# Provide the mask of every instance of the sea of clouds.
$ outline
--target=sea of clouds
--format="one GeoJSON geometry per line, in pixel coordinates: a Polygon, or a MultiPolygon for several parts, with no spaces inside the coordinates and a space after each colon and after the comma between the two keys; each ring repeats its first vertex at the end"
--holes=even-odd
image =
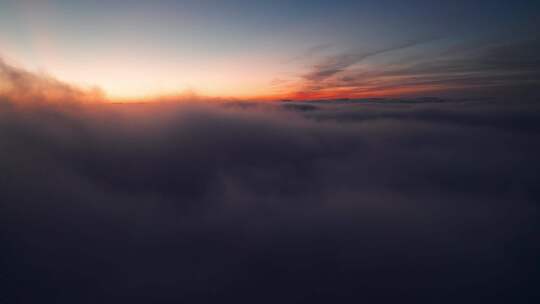
{"type": "Polygon", "coordinates": [[[0,102],[0,225],[3,296],[10,303],[397,303],[447,303],[484,301],[507,303],[530,303],[538,294],[535,282],[539,277],[539,230],[540,112],[539,104],[513,101],[417,99],[403,100],[350,100],[319,102],[167,102],[136,104],[111,104],[89,101],[80,102],[79,93],[53,97],[38,90],[20,100],[7,93],[0,102]]]}

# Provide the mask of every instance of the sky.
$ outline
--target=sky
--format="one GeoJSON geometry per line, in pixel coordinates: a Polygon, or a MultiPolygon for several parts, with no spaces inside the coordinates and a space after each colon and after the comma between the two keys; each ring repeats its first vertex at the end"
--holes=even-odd
{"type": "Polygon", "coordinates": [[[82,88],[99,88],[108,96],[119,99],[181,94],[189,93],[215,97],[259,98],[268,97],[295,99],[445,94],[459,92],[503,90],[538,83],[538,34],[533,30],[539,26],[536,16],[539,6],[537,1],[423,1],[344,1],[252,1],[166,0],[152,1],[130,0],[122,1],[0,0],[0,57],[11,65],[48,76],[82,88]]]}

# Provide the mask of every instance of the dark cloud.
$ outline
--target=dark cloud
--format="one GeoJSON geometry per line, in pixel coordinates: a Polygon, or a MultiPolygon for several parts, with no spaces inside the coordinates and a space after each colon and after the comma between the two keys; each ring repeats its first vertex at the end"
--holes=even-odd
{"type": "Polygon", "coordinates": [[[531,303],[538,298],[538,200],[540,109],[537,104],[478,102],[460,102],[426,99],[403,102],[393,100],[351,101],[310,103],[218,104],[48,104],[21,108],[5,98],[0,104],[0,225],[3,297],[10,303],[33,303],[39,301],[59,303],[165,303],[191,302],[288,303],[368,302],[385,303],[405,302],[470,303],[478,302],[531,303]]]}

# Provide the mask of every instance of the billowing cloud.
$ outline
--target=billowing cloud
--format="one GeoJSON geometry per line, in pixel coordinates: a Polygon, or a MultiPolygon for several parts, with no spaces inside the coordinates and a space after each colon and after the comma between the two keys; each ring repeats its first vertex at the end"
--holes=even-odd
{"type": "Polygon", "coordinates": [[[37,103],[42,104],[46,102],[90,102],[103,101],[104,95],[100,89],[85,90],[60,81],[50,76],[44,74],[40,75],[29,72],[21,68],[18,68],[8,64],[0,58],[0,97],[26,104],[37,103]]]}
{"type": "Polygon", "coordinates": [[[48,102],[45,106],[15,107],[9,97],[0,101],[0,228],[2,240],[2,278],[8,282],[4,298],[25,304],[51,298],[55,303],[104,303],[237,302],[241,303],[416,302],[451,301],[526,302],[535,295],[538,264],[538,191],[540,110],[537,104],[450,101],[430,99],[405,101],[386,100],[307,103],[223,104],[83,104],[75,108],[48,102]]]}

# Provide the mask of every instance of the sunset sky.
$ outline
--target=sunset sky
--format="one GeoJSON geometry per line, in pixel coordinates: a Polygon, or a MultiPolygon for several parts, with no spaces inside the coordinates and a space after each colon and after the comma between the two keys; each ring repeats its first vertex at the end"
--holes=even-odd
{"type": "Polygon", "coordinates": [[[368,0],[364,1],[303,1],[261,1],[245,0],[223,1],[196,0],[122,1],[98,0],[94,1],[38,0],[0,0],[0,56],[8,64],[84,88],[100,87],[109,97],[122,99],[193,93],[206,96],[247,98],[264,97],[309,99],[316,98],[446,94],[469,89],[487,91],[494,87],[504,89],[519,84],[538,83],[538,17],[539,1],[449,1],[445,2],[421,0],[405,1],[368,0]]]}

